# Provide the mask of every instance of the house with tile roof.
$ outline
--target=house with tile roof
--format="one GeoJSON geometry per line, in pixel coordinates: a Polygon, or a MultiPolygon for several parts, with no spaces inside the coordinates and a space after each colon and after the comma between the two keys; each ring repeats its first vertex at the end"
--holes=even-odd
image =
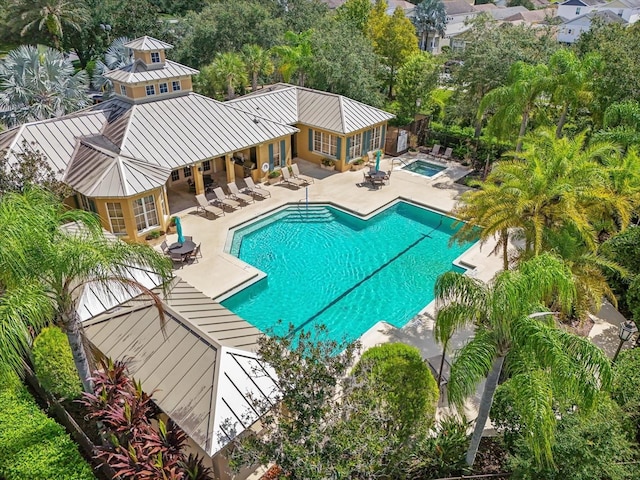
{"type": "Polygon", "coordinates": [[[205,184],[214,174],[227,183],[249,176],[256,182],[299,157],[319,164],[325,156],[334,160],[338,171],[348,170],[352,162],[369,151],[384,147],[386,124],[394,115],[339,95],[281,84],[229,102],[221,102],[192,92],[192,76],[199,71],[167,59],[165,52],[173,46],[145,35],[124,45],[133,51],[133,63],[105,74],[114,85],[114,96],[105,102],[62,117],[26,123],[0,134],[0,146],[10,158],[29,148],[42,153],[58,176],[77,192],[75,203],[81,208],[97,212],[105,229],[128,241],[142,241],[151,230],[165,230],[170,221],[170,196],[172,191],[184,190],[199,194],[205,192],[205,184]]]}

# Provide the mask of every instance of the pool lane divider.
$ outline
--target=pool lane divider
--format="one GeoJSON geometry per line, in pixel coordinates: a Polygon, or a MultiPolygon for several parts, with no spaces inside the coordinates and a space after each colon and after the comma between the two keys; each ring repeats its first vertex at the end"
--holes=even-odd
{"type": "Polygon", "coordinates": [[[317,312],[304,322],[293,330],[289,335],[291,337],[320,316],[330,308],[346,297],[347,295],[377,274],[426,239],[431,238],[429,234],[423,234],[420,238],[412,243],[389,260],[377,268],[350,288],[346,290],[320,310],[317,312]]]}

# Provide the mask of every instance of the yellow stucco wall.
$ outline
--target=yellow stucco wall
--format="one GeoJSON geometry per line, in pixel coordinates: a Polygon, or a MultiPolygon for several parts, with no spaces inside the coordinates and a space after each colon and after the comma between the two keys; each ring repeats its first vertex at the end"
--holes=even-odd
{"type": "MultiPolygon", "coordinates": [[[[181,84],[181,88],[180,91],[184,92],[188,92],[192,90],[192,81],[190,76],[184,76],[182,77],[165,79],[161,81],[156,81],[137,84],[127,87],[127,97],[134,99],[149,98],[146,94],[146,85],[155,85],[155,94],[152,98],[161,97],[173,93],[172,86],[172,81],[179,80],[181,84]],[[168,94],[160,94],[159,83],[168,83],[168,94]]],[[[114,91],[119,94],[120,88],[119,86],[114,91]]]]}
{"type": "MultiPolygon", "coordinates": [[[[151,52],[149,51],[134,51],[134,58],[142,60],[145,64],[150,65],[152,64],[151,59],[151,52]]],[[[160,62],[164,62],[166,58],[164,50],[158,50],[160,51],[156,51],[160,54],[160,62]]]]}

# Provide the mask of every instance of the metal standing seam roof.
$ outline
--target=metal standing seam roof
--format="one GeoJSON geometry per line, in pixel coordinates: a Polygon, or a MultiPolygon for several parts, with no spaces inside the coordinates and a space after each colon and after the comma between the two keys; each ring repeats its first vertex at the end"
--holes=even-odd
{"type": "Polygon", "coordinates": [[[198,74],[199,71],[190,67],[168,60],[165,61],[163,68],[150,68],[143,62],[139,58],[136,61],[122,68],[107,72],[103,75],[112,80],[128,84],[142,82],[174,78],[198,74]]]}
{"type": "Polygon", "coordinates": [[[144,161],[120,155],[104,144],[112,143],[103,136],[80,139],[78,147],[63,177],[63,181],[85,196],[94,198],[109,197],[127,197],[139,194],[160,187],[165,184],[171,173],[170,169],[150,164],[144,161]]]}
{"type": "Polygon", "coordinates": [[[272,398],[275,392],[275,376],[271,368],[261,363],[251,351],[256,344],[246,340],[237,341],[237,335],[226,336],[224,331],[231,332],[242,323],[249,325],[177,277],[165,300],[165,324],[162,330],[157,309],[142,297],[137,297],[122,305],[114,312],[82,322],[88,339],[108,357],[127,361],[131,375],[140,380],[146,392],[155,391],[153,398],[160,408],[179,424],[191,438],[210,454],[214,454],[258,418],[250,403],[249,397],[272,398]],[[208,324],[217,324],[220,328],[214,333],[205,333],[208,324]],[[229,346],[238,343],[253,347],[240,349],[229,346]],[[194,325],[193,320],[200,321],[200,326],[194,325]]]}
{"type": "Polygon", "coordinates": [[[291,125],[299,123],[341,134],[349,134],[389,120],[395,116],[387,112],[340,95],[284,84],[277,84],[265,91],[256,92],[250,95],[226,102],[228,104],[244,111],[279,122],[285,121],[291,125]]]}
{"type": "Polygon", "coordinates": [[[124,44],[124,46],[133,50],[144,51],[173,49],[173,45],[167,43],[149,36],[144,36],[135,39],[124,44]]]}

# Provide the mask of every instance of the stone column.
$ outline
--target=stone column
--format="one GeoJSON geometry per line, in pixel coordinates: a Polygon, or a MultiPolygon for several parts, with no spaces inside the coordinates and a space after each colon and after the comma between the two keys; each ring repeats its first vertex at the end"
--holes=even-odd
{"type": "Polygon", "coordinates": [[[235,165],[233,161],[232,156],[231,154],[227,154],[226,156],[225,154],[225,159],[227,174],[227,181],[228,183],[235,182],[235,165]]]}

